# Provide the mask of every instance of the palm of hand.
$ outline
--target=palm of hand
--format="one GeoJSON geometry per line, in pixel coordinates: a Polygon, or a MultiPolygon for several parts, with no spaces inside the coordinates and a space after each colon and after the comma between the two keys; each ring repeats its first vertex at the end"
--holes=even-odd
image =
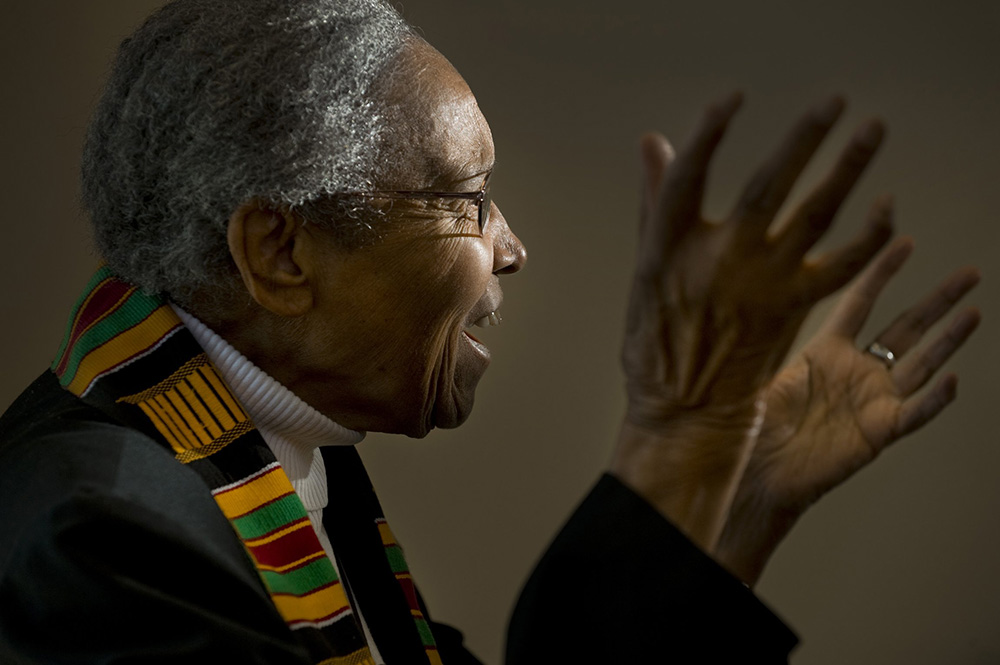
{"type": "Polygon", "coordinates": [[[872,461],[885,447],[934,418],[955,396],[956,376],[947,374],[926,391],[920,390],[973,332],[979,321],[978,311],[971,307],[959,313],[945,331],[919,350],[907,353],[979,280],[973,268],[957,271],[887,328],[876,338],[902,360],[892,368],[857,348],[856,339],[880,291],[907,259],[913,244],[905,238],[893,243],[853,282],[821,330],[788,365],[775,376],[767,387],[765,412],[758,438],[737,490],[714,555],[747,583],[757,580],[770,554],[794,523],[811,504],[872,461]]]}
{"type": "Polygon", "coordinates": [[[768,387],[765,417],[747,475],[758,488],[766,488],[774,504],[799,512],[873,460],[894,438],[902,401],[891,375],[879,361],[857,349],[851,340],[829,336],[823,336],[814,340],[784,369],[776,376],[768,387]]]}
{"type": "MultiPolygon", "coordinates": [[[[840,304],[820,331],[768,385],[765,414],[758,439],[737,495],[734,510],[741,510],[747,496],[766,497],[769,504],[793,517],[871,461],[889,444],[927,423],[955,397],[956,376],[945,375],[929,391],[917,393],[977,327],[980,317],[973,307],[959,313],[946,331],[892,368],[857,348],[855,339],[871,310],[876,296],[909,256],[913,244],[905,238],[890,245],[849,288],[840,304]]],[[[953,274],[920,302],[902,314],[878,338],[901,357],[978,282],[978,272],[966,268],[953,274]]]]}

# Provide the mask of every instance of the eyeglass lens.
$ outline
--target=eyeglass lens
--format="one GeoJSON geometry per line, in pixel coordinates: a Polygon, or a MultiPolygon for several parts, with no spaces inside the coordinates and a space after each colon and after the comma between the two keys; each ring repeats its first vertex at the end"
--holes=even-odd
{"type": "Polygon", "coordinates": [[[488,184],[483,191],[483,197],[480,201],[478,215],[478,220],[480,232],[484,231],[489,218],[492,206],[492,200],[488,184]]]}

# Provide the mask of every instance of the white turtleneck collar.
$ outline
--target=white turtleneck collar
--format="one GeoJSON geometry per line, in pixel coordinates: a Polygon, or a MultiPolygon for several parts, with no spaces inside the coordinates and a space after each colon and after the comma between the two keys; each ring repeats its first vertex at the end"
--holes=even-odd
{"type": "Polygon", "coordinates": [[[327,503],[326,473],[319,450],[320,446],[358,444],[364,437],[364,433],[345,428],[323,415],[261,369],[203,323],[173,303],[174,310],[216,367],[284,469],[316,528],[320,532],[322,512],[327,503]]]}

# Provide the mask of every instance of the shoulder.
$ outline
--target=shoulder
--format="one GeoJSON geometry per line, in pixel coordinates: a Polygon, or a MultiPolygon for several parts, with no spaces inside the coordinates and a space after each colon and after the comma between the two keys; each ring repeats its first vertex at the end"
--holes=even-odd
{"type": "Polygon", "coordinates": [[[301,663],[304,655],[281,620],[248,556],[202,480],[150,437],[109,419],[59,387],[53,376],[42,376],[21,397],[0,420],[0,660],[16,655],[31,662],[53,662],[56,654],[72,653],[95,662],[131,662],[152,657],[171,661],[195,658],[224,661],[232,657],[246,663],[301,663]]]}
{"type": "Polygon", "coordinates": [[[242,565],[245,555],[202,480],[156,442],[140,432],[110,420],[106,415],[61,388],[53,375],[47,372],[32,384],[0,419],[0,542],[0,567],[13,548],[41,523],[54,524],[57,519],[95,519],[100,514],[124,520],[137,520],[152,528],[169,531],[175,537],[188,540],[242,565]]]}

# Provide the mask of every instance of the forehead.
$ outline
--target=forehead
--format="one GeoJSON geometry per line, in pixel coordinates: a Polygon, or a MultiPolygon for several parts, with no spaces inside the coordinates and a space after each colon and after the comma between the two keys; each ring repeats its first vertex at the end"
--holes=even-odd
{"type": "Polygon", "coordinates": [[[397,181],[394,185],[419,188],[448,187],[484,174],[493,165],[494,149],[490,128],[466,82],[443,56],[425,42],[415,40],[406,48],[397,61],[387,85],[389,137],[389,153],[394,154],[386,178],[397,181]]]}

